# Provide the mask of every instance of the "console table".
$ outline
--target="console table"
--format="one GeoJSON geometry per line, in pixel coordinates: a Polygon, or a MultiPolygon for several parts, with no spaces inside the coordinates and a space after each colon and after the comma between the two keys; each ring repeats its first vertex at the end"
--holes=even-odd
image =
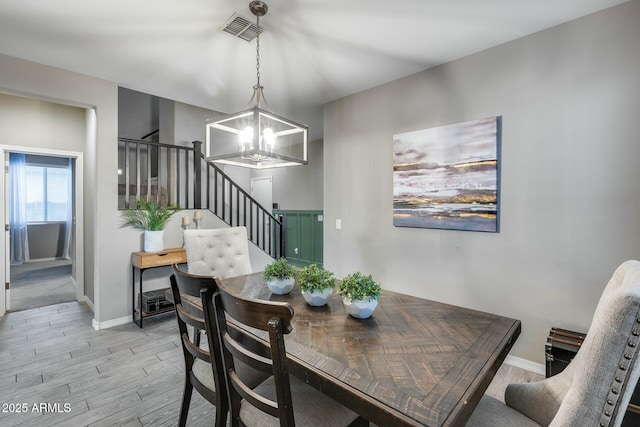
{"type": "Polygon", "coordinates": [[[143,325],[143,318],[151,316],[172,310],[173,308],[166,309],[159,312],[150,314],[143,312],[143,297],[142,293],[143,287],[143,273],[148,269],[160,267],[164,267],[187,262],[185,248],[172,248],[157,252],[148,253],[146,252],[133,252],[131,257],[132,269],[132,319],[141,329],[143,325]],[[138,303],[139,309],[136,309],[136,288],[135,271],[137,268],[139,272],[138,289],[138,303]],[[135,321],[137,316],[140,321],[135,321]]]}

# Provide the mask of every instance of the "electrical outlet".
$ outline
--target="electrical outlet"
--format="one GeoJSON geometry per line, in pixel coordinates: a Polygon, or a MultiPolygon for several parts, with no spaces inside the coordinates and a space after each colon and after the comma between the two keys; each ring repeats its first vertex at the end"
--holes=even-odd
{"type": "Polygon", "coordinates": [[[341,219],[336,219],[336,229],[339,230],[343,227],[342,226],[341,219]]]}

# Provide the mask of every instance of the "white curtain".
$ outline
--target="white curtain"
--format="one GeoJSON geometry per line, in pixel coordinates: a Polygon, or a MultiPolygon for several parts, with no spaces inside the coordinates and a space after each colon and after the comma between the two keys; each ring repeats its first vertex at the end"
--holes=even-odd
{"type": "Polygon", "coordinates": [[[21,153],[10,153],[10,252],[11,264],[21,264],[29,261],[29,254],[27,228],[26,213],[26,165],[25,154],[21,153]]]}
{"type": "Polygon", "coordinates": [[[73,221],[73,163],[73,159],[69,157],[68,162],[68,169],[67,190],[68,199],[66,209],[66,221],[65,238],[62,259],[70,259],[70,249],[71,236],[73,221]]]}

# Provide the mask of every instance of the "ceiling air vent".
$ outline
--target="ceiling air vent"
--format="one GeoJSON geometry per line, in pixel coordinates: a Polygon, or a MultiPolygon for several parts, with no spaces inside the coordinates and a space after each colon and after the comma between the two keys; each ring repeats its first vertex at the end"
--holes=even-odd
{"type": "MultiPolygon", "coordinates": [[[[258,31],[256,25],[246,18],[242,17],[237,13],[235,13],[222,25],[221,30],[246,41],[249,42],[256,38],[258,31]]],[[[264,28],[261,24],[260,29],[260,33],[264,32],[264,28]]]]}

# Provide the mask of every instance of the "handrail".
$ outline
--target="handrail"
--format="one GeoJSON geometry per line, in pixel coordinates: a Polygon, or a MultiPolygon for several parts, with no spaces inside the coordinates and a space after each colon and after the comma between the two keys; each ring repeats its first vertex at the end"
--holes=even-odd
{"type": "Polygon", "coordinates": [[[124,185],[123,191],[119,189],[119,197],[125,197],[117,203],[120,209],[130,208],[131,200],[146,199],[151,200],[155,197],[156,203],[165,206],[171,204],[176,205],[184,209],[208,209],[230,226],[246,226],[249,240],[276,259],[284,253],[284,224],[257,201],[216,164],[204,162],[204,155],[201,150],[202,142],[194,141],[192,147],[126,138],[118,138],[119,156],[119,166],[122,170],[124,185]],[[201,180],[203,171],[206,178],[201,180]]]}
{"type": "Polygon", "coordinates": [[[160,129],[155,129],[157,130],[152,131],[145,135],[140,138],[142,140],[146,139],[147,138],[156,134],[159,134],[160,129]]]}
{"type": "Polygon", "coordinates": [[[126,142],[139,143],[171,149],[177,149],[191,151],[195,151],[195,147],[190,147],[180,146],[173,144],[162,143],[153,141],[145,141],[131,138],[119,137],[118,140],[122,142],[126,142]]]}
{"type": "Polygon", "coordinates": [[[269,218],[275,221],[280,221],[276,217],[259,204],[259,202],[253,198],[250,194],[245,191],[239,184],[235,183],[232,178],[225,174],[223,170],[218,166],[214,163],[208,163],[210,167],[211,167],[219,173],[225,176],[228,181],[235,187],[246,197],[253,203],[261,207],[269,218]]]}
{"type": "MultiPolygon", "coordinates": [[[[284,227],[283,222],[272,214],[230,177],[215,163],[207,162],[207,199],[206,204],[208,209],[230,226],[242,225],[247,227],[248,236],[251,241],[274,258],[278,258],[284,254],[284,227]],[[211,189],[213,189],[213,197],[211,197],[211,189]]],[[[198,141],[193,141],[197,153],[202,143],[198,141]]]]}
{"type": "Polygon", "coordinates": [[[124,174],[124,183],[119,179],[119,186],[124,185],[124,190],[119,192],[119,196],[124,196],[123,200],[119,201],[118,205],[119,209],[130,209],[132,195],[135,200],[143,199],[152,200],[155,192],[155,203],[164,206],[171,204],[186,208],[195,208],[189,201],[189,188],[180,184],[178,171],[181,158],[184,159],[186,168],[183,172],[189,175],[189,165],[194,163],[186,160],[195,158],[195,148],[129,138],[118,138],[119,157],[123,159],[124,164],[119,173],[124,174]],[[172,158],[176,160],[176,164],[172,166],[172,158]],[[132,193],[132,186],[136,186],[132,193]]]}

